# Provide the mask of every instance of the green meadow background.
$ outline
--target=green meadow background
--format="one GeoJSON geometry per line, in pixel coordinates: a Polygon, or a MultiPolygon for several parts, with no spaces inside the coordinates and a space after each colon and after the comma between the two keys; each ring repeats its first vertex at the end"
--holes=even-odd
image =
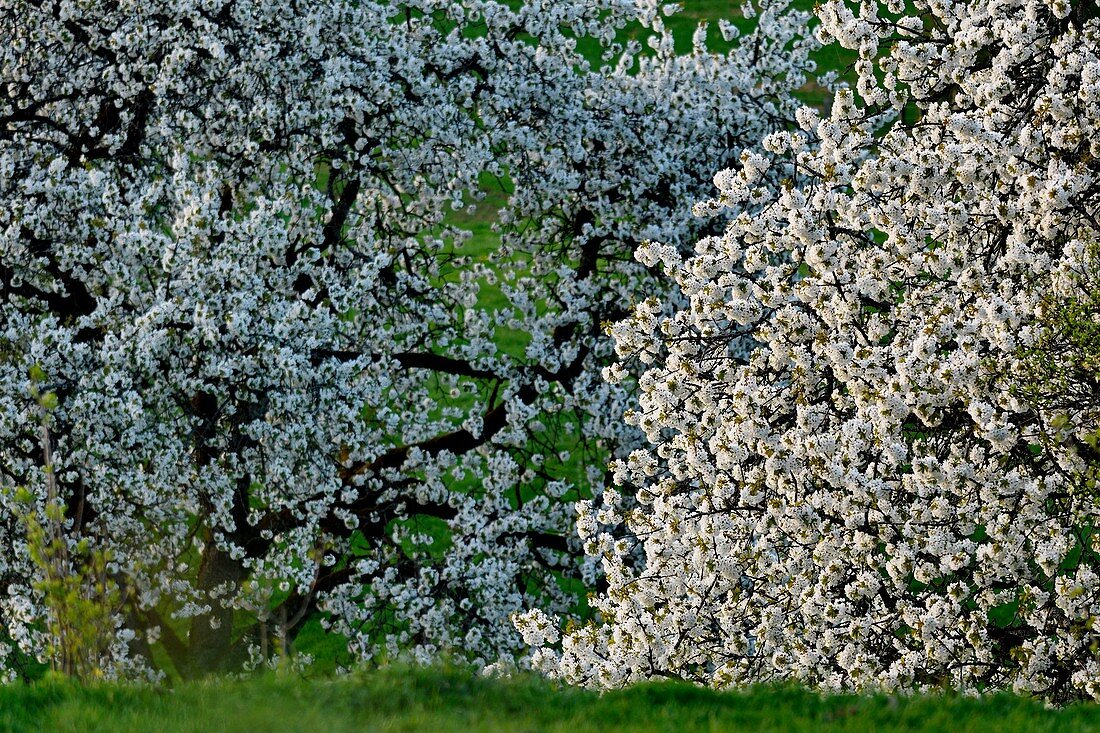
{"type": "Polygon", "coordinates": [[[758,687],[743,691],[720,693],[676,683],[653,683],[603,694],[555,685],[528,676],[492,681],[460,669],[391,667],[346,677],[310,679],[286,673],[248,680],[189,683],[169,689],[108,686],[79,687],[69,682],[46,682],[0,689],[0,731],[78,733],[153,731],[160,733],[251,733],[424,731],[430,733],[521,733],[543,731],[554,733],[680,733],[698,731],[814,733],[891,731],[917,733],[1014,733],[1022,731],[1069,733],[1100,730],[1100,707],[1086,704],[1052,711],[1034,701],[1006,695],[975,699],[944,695],[908,697],[886,696],[822,695],[794,687],[758,687]]]}

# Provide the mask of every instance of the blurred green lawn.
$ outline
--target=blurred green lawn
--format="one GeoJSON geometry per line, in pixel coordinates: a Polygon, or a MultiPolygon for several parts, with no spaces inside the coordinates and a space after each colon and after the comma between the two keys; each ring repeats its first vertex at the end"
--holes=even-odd
{"type": "Polygon", "coordinates": [[[822,733],[867,731],[921,733],[1013,733],[1019,731],[1077,732],[1100,729],[1100,706],[1076,706],[1052,712],[1036,702],[1004,695],[977,700],[950,696],[909,697],[833,695],[824,696],[793,687],[761,687],[739,692],[718,693],[678,683],[653,683],[603,695],[576,689],[566,689],[525,676],[510,680],[485,680],[463,671],[393,667],[361,675],[310,681],[287,675],[237,682],[192,683],[172,689],[100,687],[85,688],[55,683],[0,688],[0,732],[117,733],[136,731],[214,733],[398,731],[517,733],[525,731],[572,733],[691,733],[695,731],[822,733]]]}

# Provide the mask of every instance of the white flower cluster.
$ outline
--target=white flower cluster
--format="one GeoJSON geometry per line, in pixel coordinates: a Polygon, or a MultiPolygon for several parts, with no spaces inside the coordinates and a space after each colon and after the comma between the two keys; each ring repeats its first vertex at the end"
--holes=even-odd
{"type": "MultiPolygon", "coordinates": [[[[571,682],[610,687],[653,676],[671,676],[722,687],[783,678],[826,688],[1016,690],[1057,702],[1100,695],[1100,560],[1093,535],[1100,517],[1095,476],[1100,415],[1095,385],[1053,410],[1024,397],[1037,343],[1045,343],[1044,303],[1081,291],[1100,237],[1100,16],[1095,2],[992,0],[887,2],[830,0],[819,6],[819,38],[858,51],[856,89],[838,91],[828,116],[802,109],[797,130],[778,131],[716,179],[720,195],[701,209],[730,209],[734,218],[723,236],[701,239],[693,255],[682,260],[657,247],[641,250],[639,259],[662,262],[688,301],[669,316],[658,302],[645,303],[614,330],[620,355],[641,359],[640,404],[630,417],[652,444],[616,465],[619,479],[635,488],[639,505],[617,513],[582,504],[579,526],[588,551],[603,562],[609,588],[593,601],[603,620],[558,637],[539,612],[518,619],[540,669],[571,682]],[[778,185],[767,173],[785,171],[778,185]]],[[[630,369],[617,366],[606,375],[621,379],[630,369]]],[[[1067,358],[1047,348],[1044,359],[1067,358]]]]}
{"type": "MultiPolygon", "coordinates": [[[[630,252],[648,237],[687,247],[709,225],[687,218],[683,203],[703,196],[715,157],[726,161],[795,110],[790,97],[810,68],[804,16],[770,0],[761,4],[762,28],[724,55],[709,52],[698,33],[694,51],[677,56],[657,3],[598,0],[510,3],[481,0],[294,1],[248,0],[0,0],[0,468],[4,485],[42,489],[38,420],[27,374],[37,364],[59,401],[50,417],[56,475],[68,505],[67,532],[113,554],[113,572],[130,604],[120,622],[120,670],[153,663],[152,643],[184,674],[231,668],[261,659],[272,638],[290,639],[313,617],[348,637],[357,656],[453,654],[489,662],[522,648],[508,616],[538,603],[564,614],[577,603],[569,585],[596,572],[569,534],[581,488],[601,483],[603,470],[575,471],[636,447],[639,434],[621,421],[629,387],[605,385],[599,374],[613,354],[600,322],[622,317],[631,303],[664,290],[630,252]],[[499,248],[486,256],[469,245],[473,207],[497,190],[499,248]],[[582,44],[602,46],[606,63],[593,67],[577,49],[582,44]],[[630,23],[651,41],[646,49],[619,40],[630,23]]],[[[0,497],[0,670],[44,648],[35,631],[44,613],[13,505],[0,497]]]]}

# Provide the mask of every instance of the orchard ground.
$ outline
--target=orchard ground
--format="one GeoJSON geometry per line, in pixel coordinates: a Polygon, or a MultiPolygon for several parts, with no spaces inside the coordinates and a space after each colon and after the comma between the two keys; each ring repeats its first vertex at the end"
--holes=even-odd
{"type": "Polygon", "coordinates": [[[102,686],[81,688],[69,683],[48,683],[0,689],[0,731],[79,731],[83,733],[147,730],[166,732],[203,731],[382,731],[566,731],[570,733],[632,731],[788,731],[795,732],[888,731],[978,733],[988,731],[1090,731],[1100,728],[1100,708],[1085,705],[1050,711],[1037,702],[1004,695],[977,700],[952,696],[824,696],[791,687],[761,687],[743,691],[718,693],[677,683],[653,683],[602,695],[583,690],[559,688],[539,679],[487,680],[459,670],[392,668],[344,678],[309,681],[288,674],[251,680],[192,683],[172,689],[102,686]]]}

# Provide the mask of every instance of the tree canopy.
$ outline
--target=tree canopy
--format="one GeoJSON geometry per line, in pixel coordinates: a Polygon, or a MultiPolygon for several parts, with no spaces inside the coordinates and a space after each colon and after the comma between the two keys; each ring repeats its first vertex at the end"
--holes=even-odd
{"type": "MultiPolygon", "coordinates": [[[[536,604],[560,614],[576,611],[578,582],[595,583],[600,571],[571,537],[573,502],[603,488],[605,460],[639,445],[640,433],[620,421],[632,388],[600,380],[613,350],[600,322],[621,318],[633,302],[668,291],[655,270],[631,259],[633,248],[650,238],[686,248],[712,224],[689,218],[685,206],[708,191],[710,172],[793,114],[792,94],[810,69],[804,15],[772,2],[760,3],[761,23],[724,54],[708,51],[700,32],[691,52],[677,56],[657,2],[437,0],[269,2],[265,0],[147,1],[1,0],[0,5],[0,434],[0,474],[6,487],[26,487],[44,507],[42,422],[67,543],[100,547],[124,602],[107,670],[115,674],[202,673],[264,663],[273,634],[292,639],[311,618],[347,637],[354,659],[450,654],[485,664],[522,648],[508,616],[536,604]],[[494,221],[490,252],[470,230],[494,221]],[[52,395],[44,418],[31,387],[52,395]]],[[[14,490],[0,496],[0,667],[12,676],[21,657],[42,655],[45,611],[14,490]]]]}
{"type": "Polygon", "coordinates": [[[819,38],[858,52],[854,89],[838,91],[828,114],[798,111],[799,130],[778,130],[715,179],[720,192],[701,209],[729,211],[733,220],[722,235],[702,238],[688,257],[657,245],[640,248],[639,260],[664,266],[687,300],[671,309],[653,300],[612,329],[622,361],[608,376],[639,375],[640,403],[628,418],[651,443],[616,464],[623,494],[639,502],[585,504],[578,524],[588,552],[603,563],[609,588],[592,601],[602,618],[562,636],[553,618],[534,610],[519,619],[540,668],[571,682],[610,687],[657,675],[721,686],[784,678],[829,688],[1016,690],[1058,701],[1100,696],[1097,488],[1096,254],[1100,230],[1100,17],[1093,1],[829,2],[818,5],[819,38]]]}

